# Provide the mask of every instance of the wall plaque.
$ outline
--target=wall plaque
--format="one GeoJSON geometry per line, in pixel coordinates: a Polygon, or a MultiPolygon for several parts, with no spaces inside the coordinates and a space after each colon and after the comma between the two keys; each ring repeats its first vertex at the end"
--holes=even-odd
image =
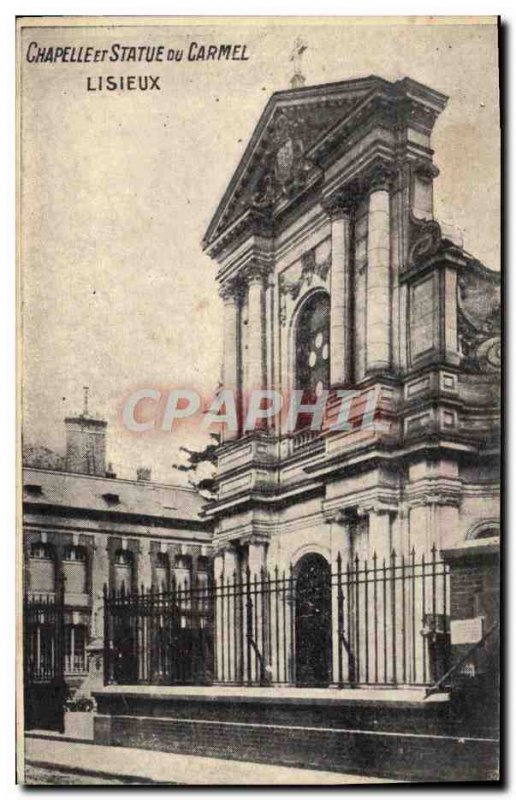
{"type": "Polygon", "coordinates": [[[475,617],[475,618],[456,620],[451,621],[450,629],[451,635],[451,644],[456,645],[473,644],[479,641],[483,635],[483,627],[484,617],[475,617]]]}

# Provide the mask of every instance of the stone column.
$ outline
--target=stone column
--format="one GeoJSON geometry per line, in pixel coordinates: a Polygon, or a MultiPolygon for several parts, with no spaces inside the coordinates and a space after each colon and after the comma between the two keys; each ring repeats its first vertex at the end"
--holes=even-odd
{"type": "Polygon", "coordinates": [[[96,534],[94,547],[92,553],[91,576],[92,606],[91,633],[91,639],[103,639],[104,633],[104,613],[103,592],[104,584],[109,588],[109,569],[110,563],[109,554],[107,548],[107,537],[100,534],[96,534]]]}
{"type": "MultiPolygon", "coordinates": [[[[240,321],[239,298],[236,288],[231,284],[224,284],[219,291],[224,303],[223,328],[223,388],[235,392],[237,407],[239,402],[239,382],[240,360],[239,356],[240,346],[240,321]]],[[[237,431],[224,428],[224,440],[227,441],[236,438],[237,431]]]]}
{"type": "Polygon", "coordinates": [[[246,392],[265,387],[265,350],[266,344],[265,321],[265,271],[257,265],[249,271],[247,276],[248,282],[248,364],[246,392]]]}
{"type": "Polygon", "coordinates": [[[215,658],[214,671],[216,681],[222,683],[236,683],[241,682],[241,654],[242,650],[240,612],[240,599],[235,588],[235,581],[238,588],[240,580],[240,566],[238,552],[232,547],[228,545],[227,549],[221,550],[214,558],[214,574],[216,591],[215,610],[215,658]]]}
{"type": "Polygon", "coordinates": [[[392,550],[391,531],[391,519],[389,510],[379,507],[375,507],[368,510],[369,524],[369,556],[371,560],[375,552],[379,560],[384,558],[389,559],[392,550]]]}
{"type": "Polygon", "coordinates": [[[253,536],[248,540],[247,549],[247,564],[250,581],[246,594],[245,628],[247,643],[253,643],[245,648],[245,674],[247,679],[251,678],[253,683],[265,684],[269,682],[274,671],[274,665],[270,664],[269,642],[268,629],[269,623],[267,607],[267,582],[266,569],[267,539],[257,536],[253,536]]]}
{"type": "Polygon", "coordinates": [[[330,378],[332,386],[346,384],[351,381],[351,337],[352,327],[351,312],[350,235],[351,223],[349,206],[342,203],[331,206],[332,232],[331,300],[330,341],[331,352],[330,361],[330,378]]]}
{"type": "MultiPolygon", "coordinates": [[[[266,334],[266,354],[265,358],[266,364],[266,387],[270,389],[274,388],[275,384],[274,374],[275,342],[275,336],[274,315],[275,311],[274,296],[274,283],[271,275],[266,282],[265,297],[265,312],[266,334]]],[[[275,425],[275,421],[271,420],[269,425],[272,429],[275,425]]]]}
{"type": "Polygon", "coordinates": [[[248,544],[247,564],[252,576],[257,575],[259,576],[262,569],[266,569],[267,540],[251,539],[248,544]]]}
{"type": "MultiPolygon", "coordinates": [[[[380,505],[376,505],[368,509],[368,544],[369,552],[368,559],[367,626],[363,615],[359,654],[360,674],[357,679],[378,682],[390,682],[394,677],[394,664],[396,660],[392,653],[399,650],[399,641],[400,623],[395,630],[392,618],[400,618],[399,600],[392,578],[392,564],[391,557],[392,547],[391,510],[380,505]]],[[[366,605],[365,591],[360,599],[365,613],[366,605]]],[[[360,568],[364,570],[364,561],[360,568]]]]}
{"type": "Polygon", "coordinates": [[[140,549],[138,563],[138,577],[137,586],[139,591],[142,584],[146,590],[152,586],[152,567],[150,547],[150,540],[145,539],[140,541],[140,549]]]}
{"type": "Polygon", "coordinates": [[[105,614],[103,589],[105,584],[109,589],[109,554],[107,548],[107,537],[97,533],[94,545],[90,551],[90,572],[92,609],[89,636],[89,641],[86,647],[88,668],[88,675],[80,689],[80,696],[90,696],[92,692],[102,687],[104,680],[104,618],[105,614]]]}
{"type": "Polygon", "coordinates": [[[391,366],[391,332],[392,320],[391,297],[390,234],[390,207],[389,174],[383,170],[378,170],[372,177],[369,196],[368,230],[367,297],[366,320],[366,372],[386,370],[391,366]]]}
{"type": "Polygon", "coordinates": [[[330,563],[332,572],[331,593],[332,615],[332,670],[331,683],[335,686],[341,686],[352,681],[349,652],[346,646],[350,639],[347,623],[347,599],[346,588],[348,566],[352,557],[352,537],[351,530],[354,519],[354,510],[338,510],[329,514],[325,520],[331,527],[331,556],[330,563]]]}

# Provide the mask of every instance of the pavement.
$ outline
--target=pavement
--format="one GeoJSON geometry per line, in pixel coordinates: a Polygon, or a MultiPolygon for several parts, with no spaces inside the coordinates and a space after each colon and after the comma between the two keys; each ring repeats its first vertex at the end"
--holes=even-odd
{"type": "MultiPolygon", "coordinates": [[[[346,785],[394,783],[386,779],[257,763],[160,752],[140,749],[97,745],[81,741],[60,740],[56,737],[40,736],[32,734],[25,737],[25,762],[33,769],[50,770],[55,777],[55,786],[60,784],[59,774],[89,776],[92,783],[97,783],[102,776],[108,784],[115,779],[125,783],[154,784],[207,785],[211,786],[226,785],[250,786],[255,785],[346,785]]],[[[62,783],[70,783],[67,777],[62,783]]]]}

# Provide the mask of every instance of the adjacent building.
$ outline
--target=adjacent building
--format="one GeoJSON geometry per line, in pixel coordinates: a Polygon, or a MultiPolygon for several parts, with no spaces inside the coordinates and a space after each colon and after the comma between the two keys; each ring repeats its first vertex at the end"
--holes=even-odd
{"type": "MultiPolygon", "coordinates": [[[[106,439],[107,423],[86,412],[65,420],[67,441],[65,457],[28,458],[41,466],[25,465],[23,469],[23,517],[24,591],[29,600],[54,599],[63,584],[65,612],[65,674],[69,683],[79,686],[88,671],[88,645],[95,641],[101,651],[103,632],[103,588],[134,592],[142,586],[162,591],[170,588],[172,578],[183,585],[208,575],[212,526],[201,518],[203,500],[194,489],[152,482],[150,469],[139,468],[134,480],[120,479],[106,466],[106,439]]],[[[46,659],[44,625],[40,632],[39,652],[41,660],[46,659]]]]}

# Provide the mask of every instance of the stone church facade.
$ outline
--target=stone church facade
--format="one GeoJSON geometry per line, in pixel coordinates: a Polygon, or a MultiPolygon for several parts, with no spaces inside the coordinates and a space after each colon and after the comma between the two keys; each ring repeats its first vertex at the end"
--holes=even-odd
{"type": "Polygon", "coordinates": [[[312,430],[302,425],[288,432],[280,420],[256,430],[227,435],[218,452],[217,497],[206,512],[214,522],[215,576],[265,569],[298,569],[304,558],[316,554],[333,565],[339,553],[346,560],[430,552],[434,545],[439,553],[475,540],[491,544],[499,542],[500,281],[498,273],[487,268],[465,250],[459,233],[434,219],[433,190],[439,173],[431,146],[432,129],[448,100],[443,94],[408,78],[392,83],[375,77],[277,92],[270,98],[206,234],[203,247],[218,265],[217,279],[224,308],[224,385],[245,399],[252,389],[274,389],[285,395],[302,388],[314,398],[327,389],[329,414],[340,390],[354,391],[347,430],[312,430]],[[371,395],[376,399],[371,424],[363,425],[364,406],[371,395]]]}

